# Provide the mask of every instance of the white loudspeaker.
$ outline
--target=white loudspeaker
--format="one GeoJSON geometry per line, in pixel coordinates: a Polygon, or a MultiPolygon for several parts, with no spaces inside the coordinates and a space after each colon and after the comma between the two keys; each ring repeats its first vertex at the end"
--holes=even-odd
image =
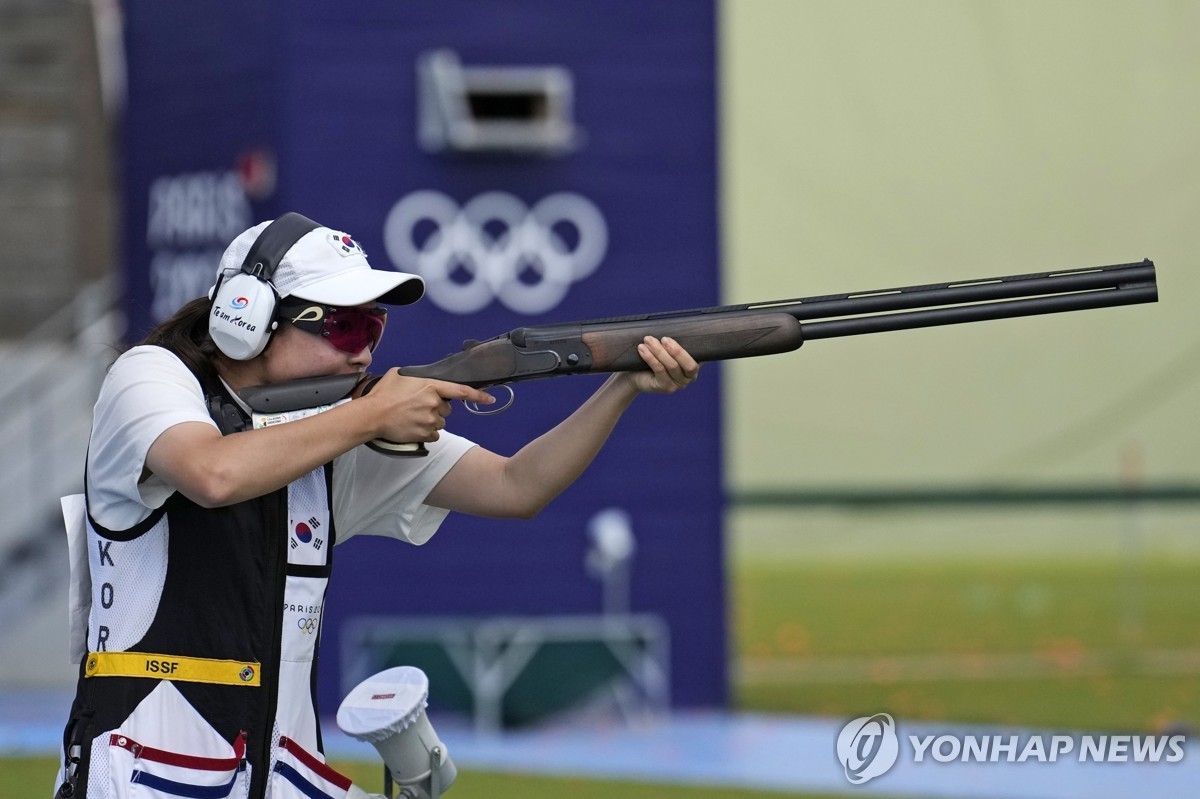
{"type": "Polygon", "coordinates": [[[238,272],[222,280],[216,288],[212,302],[209,323],[209,333],[217,347],[233,360],[249,360],[260,354],[265,347],[276,324],[274,318],[277,299],[273,285],[251,274],[238,272]]]}
{"type": "Polygon", "coordinates": [[[421,670],[410,666],[400,666],[380,672],[357,685],[343,701],[336,715],[337,724],[346,734],[375,746],[404,799],[437,799],[455,780],[457,772],[445,746],[436,735],[425,712],[428,696],[429,680],[421,670]]]}

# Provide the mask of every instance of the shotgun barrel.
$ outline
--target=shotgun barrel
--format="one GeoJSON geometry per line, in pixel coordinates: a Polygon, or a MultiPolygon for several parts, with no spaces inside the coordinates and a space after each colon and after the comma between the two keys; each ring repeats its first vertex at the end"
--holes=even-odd
{"type": "MultiPolygon", "coordinates": [[[[799,348],[804,341],[935,326],[1153,302],[1158,300],[1155,267],[1149,259],[1136,263],[752,303],[522,327],[488,340],[465,342],[462,350],[431,364],[400,367],[401,374],[452,381],[479,388],[571,374],[647,369],[636,348],[645,336],[673,337],[698,361],[724,360],[785,352],[799,348]]],[[[241,395],[256,412],[277,413],[324,404],[346,397],[359,380],[355,375],[343,375],[247,389],[241,395]]]]}

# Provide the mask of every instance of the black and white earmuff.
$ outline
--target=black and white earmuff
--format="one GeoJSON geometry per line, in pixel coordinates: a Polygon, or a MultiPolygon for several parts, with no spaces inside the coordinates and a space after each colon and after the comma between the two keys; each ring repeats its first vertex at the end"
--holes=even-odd
{"type": "Polygon", "coordinates": [[[278,295],[272,282],[277,268],[285,255],[300,238],[321,225],[295,212],[289,212],[276,219],[261,232],[248,252],[239,270],[220,275],[210,295],[212,301],[209,318],[209,333],[219,350],[234,360],[250,360],[263,352],[277,323],[275,317],[278,295]]]}

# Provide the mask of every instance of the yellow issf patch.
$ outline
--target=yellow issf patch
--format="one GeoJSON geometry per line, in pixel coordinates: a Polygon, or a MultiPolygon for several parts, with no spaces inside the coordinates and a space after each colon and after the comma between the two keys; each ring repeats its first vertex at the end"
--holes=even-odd
{"type": "Polygon", "coordinates": [[[133,677],[227,685],[260,686],[261,670],[259,663],[134,652],[90,652],[87,657],[85,665],[85,677],[133,677]]]}

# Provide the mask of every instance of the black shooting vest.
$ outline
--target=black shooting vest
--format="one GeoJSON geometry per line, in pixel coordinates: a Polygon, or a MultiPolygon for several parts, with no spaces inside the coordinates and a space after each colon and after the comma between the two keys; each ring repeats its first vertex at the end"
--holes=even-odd
{"type": "MultiPolygon", "coordinates": [[[[58,795],[102,799],[125,796],[120,787],[129,780],[162,789],[164,795],[188,795],[189,786],[229,785],[232,795],[263,797],[269,778],[272,796],[313,795],[301,783],[313,784],[332,797],[345,780],[311,756],[322,749],[316,701],[316,652],[335,535],[331,516],[332,464],[326,464],[287,487],[261,497],[223,508],[204,509],[177,492],[145,520],[128,530],[107,530],[87,516],[92,595],[87,647],[63,747],[69,758],[78,757],[74,778],[61,787],[58,795]]],[[[200,378],[212,416],[225,435],[247,428],[249,420],[220,384],[200,378]]]]}

